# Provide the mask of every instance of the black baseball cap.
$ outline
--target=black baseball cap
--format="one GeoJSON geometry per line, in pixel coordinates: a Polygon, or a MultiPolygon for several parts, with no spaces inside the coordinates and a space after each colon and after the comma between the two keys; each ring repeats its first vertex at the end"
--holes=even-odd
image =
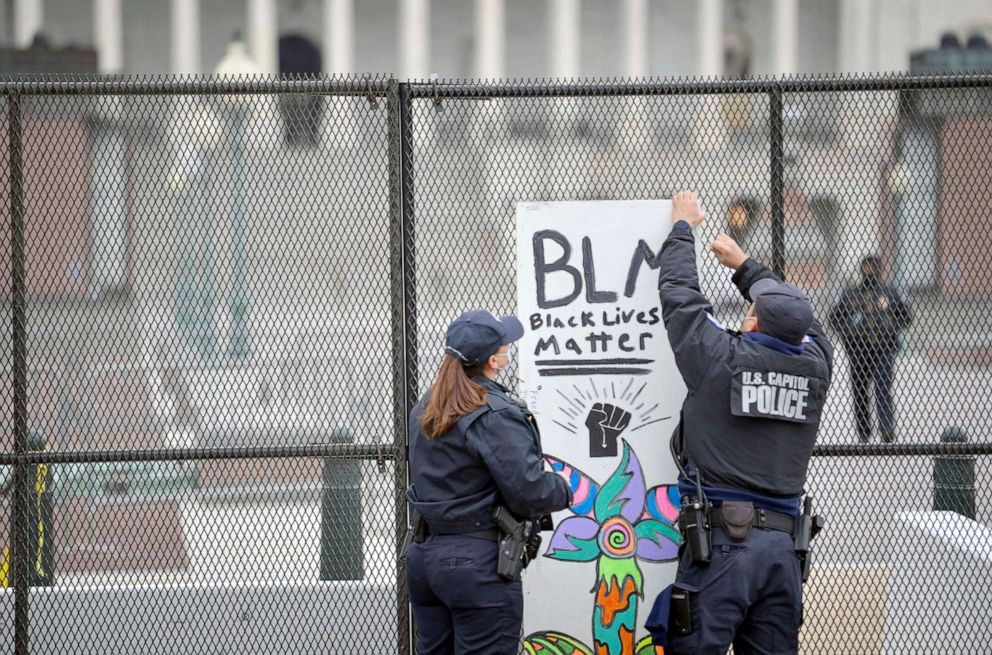
{"type": "Polygon", "coordinates": [[[807,294],[793,284],[780,282],[773,279],[765,278],[754,283],[748,291],[753,301],[761,332],[793,344],[799,344],[807,334],[814,320],[812,304],[807,294]]]}
{"type": "Polygon", "coordinates": [[[517,341],[524,335],[523,325],[516,317],[510,316],[498,318],[486,310],[473,310],[462,314],[450,324],[446,332],[445,351],[467,365],[480,365],[498,351],[501,346],[517,341]]]}

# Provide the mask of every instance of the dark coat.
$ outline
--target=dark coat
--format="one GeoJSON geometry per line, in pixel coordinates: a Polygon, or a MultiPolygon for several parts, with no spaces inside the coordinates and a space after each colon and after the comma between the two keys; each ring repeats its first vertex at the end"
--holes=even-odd
{"type": "Polygon", "coordinates": [[[532,518],[565,508],[571,499],[567,483],[555,473],[544,471],[540,437],[535,419],[522,403],[516,402],[502,386],[483,377],[474,380],[486,388],[487,403],[474,412],[461,418],[451,430],[435,440],[426,439],[422,431],[422,416],[428,396],[423,397],[411,413],[409,459],[411,483],[406,496],[435,534],[459,534],[495,527],[490,513],[498,505],[504,505],[515,515],[522,518],[532,518]]]}
{"type": "Polygon", "coordinates": [[[891,285],[879,283],[864,283],[847,287],[832,305],[828,317],[829,324],[839,335],[849,351],[894,351],[899,349],[901,333],[912,323],[912,310],[908,300],[904,294],[891,285]]]}
{"type": "MultiPolygon", "coordinates": [[[[693,233],[685,224],[676,225],[662,247],[659,286],[664,320],[677,365],[688,389],[681,420],[681,455],[685,463],[700,470],[704,484],[779,497],[796,497],[802,492],[832,371],[833,347],[819,322],[815,321],[803,346],[776,348],[721,327],[712,316],[712,307],[699,288],[693,233]],[[763,399],[773,398],[765,413],[741,411],[742,389],[751,385],[747,392],[768,392],[763,399]],[[798,400],[803,404],[796,412],[796,403],[791,403],[792,416],[778,400],[798,400]],[[774,386],[780,380],[786,380],[796,388],[774,386]]],[[[747,300],[751,285],[762,278],[775,277],[773,271],[749,258],[734,276],[734,282],[747,300]]]]}

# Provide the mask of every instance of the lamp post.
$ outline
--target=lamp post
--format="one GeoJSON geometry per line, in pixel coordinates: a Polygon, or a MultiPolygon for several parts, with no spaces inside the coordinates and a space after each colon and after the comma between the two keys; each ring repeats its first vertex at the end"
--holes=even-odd
{"type": "Polygon", "coordinates": [[[197,108],[194,112],[195,123],[186,126],[183,142],[168,178],[169,188],[186,203],[199,198],[203,211],[190,214],[202,217],[199,226],[199,238],[184,241],[177,281],[176,300],[177,321],[180,328],[203,357],[212,358],[216,352],[216,337],[214,307],[215,290],[213,276],[213,226],[212,184],[210,155],[222,138],[222,129],[214,110],[205,102],[197,101],[197,108]],[[194,252],[192,244],[200,244],[194,252]]]}
{"type": "MultiPolygon", "coordinates": [[[[230,128],[227,132],[228,141],[232,151],[234,184],[232,240],[233,276],[229,304],[232,321],[231,333],[227,351],[232,358],[244,358],[250,354],[250,348],[247,318],[249,299],[247,279],[245,245],[246,235],[244,194],[243,190],[244,176],[244,123],[250,111],[251,96],[238,94],[224,96],[224,100],[231,110],[225,113],[229,116],[230,128]]],[[[249,55],[244,43],[237,35],[228,46],[226,53],[213,72],[219,76],[241,78],[261,74],[263,70],[249,55]]]]}

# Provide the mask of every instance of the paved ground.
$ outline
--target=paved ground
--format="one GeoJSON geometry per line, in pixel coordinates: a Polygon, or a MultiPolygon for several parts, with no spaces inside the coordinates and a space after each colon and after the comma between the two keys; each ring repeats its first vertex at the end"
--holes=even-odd
{"type": "MultiPolygon", "coordinates": [[[[989,399],[992,394],[992,370],[985,366],[940,363],[918,351],[910,351],[898,357],[893,392],[897,413],[896,422],[897,438],[900,443],[938,443],[944,429],[954,426],[964,428],[972,442],[986,442],[992,439],[992,411],[989,407],[989,399]]],[[[833,444],[857,442],[853,418],[853,405],[847,356],[843,348],[839,348],[835,360],[835,375],[824,414],[819,443],[833,444]]]]}

